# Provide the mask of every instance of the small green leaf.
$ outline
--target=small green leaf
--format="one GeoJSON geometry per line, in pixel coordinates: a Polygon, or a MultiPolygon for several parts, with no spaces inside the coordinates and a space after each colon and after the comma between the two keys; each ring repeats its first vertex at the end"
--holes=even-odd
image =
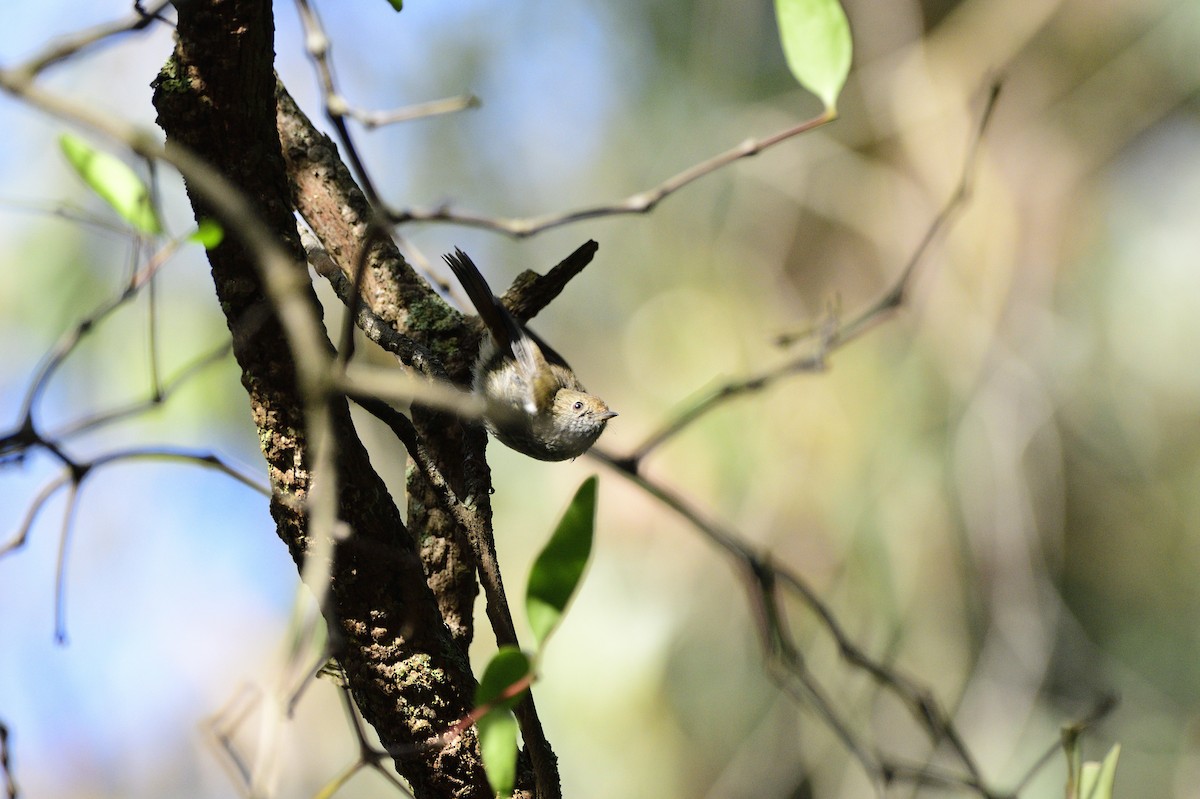
{"type": "Polygon", "coordinates": [[[489,783],[497,796],[511,796],[515,779],[517,755],[517,723],[511,710],[525,693],[524,687],[515,688],[528,680],[532,670],[529,658],[514,646],[504,646],[494,655],[485,670],[476,692],[476,708],[489,708],[476,722],[481,754],[489,783]]]}
{"type": "Polygon", "coordinates": [[[396,12],[400,12],[403,7],[403,0],[387,0],[388,2],[396,12]]]}
{"type": "Polygon", "coordinates": [[[63,134],[60,138],[60,146],[67,160],[87,185],[111,206],[123,219],[143,233],[156,234],[161,233],[161,225],[150,201],[148,188],[131,168],[119,159],[105,152],[97,150],[81,138],[70,134],[63,134]]]}
{"type": "Polygon", "coordinates": [[[492,658],[485,670],[476,692],[475,703],[477,707],[492,705],[503,708],[510,708],[516,704],[520,697],[520,691],[514,696],[505,696],[513,687],[527,678],[532,670],[530,659],[513,645],[500,648],[492,658]]]}
{"type": "Polygon", "coordinates": [[[1115,776],[1115,771],[1120,751],[1120,744],[1115,744],[1101,763],[1091,762],[1085,762],[1080,772],[1079,795],[1080,799],[1112,799],[1115,776]]]}
{"type": "Polygon", "coordinates": [[[224,231],[221,225],[213,219],[205,218],[200,220],[197,229],[188,236],[188,240],[200,244],[208,250],[214,249],[221,243],[224,237],[224,231]]]}
{"type": "Polygon", "coordinates": [[[517,760],[517,738],[518,726],[512,711],[507,709],[494,709],[478,720],[477,725],[480,751],[488,781],[495,795],[506,797],[512,794],[515,781],[517,760]]]}
{"type": "Polygon", "coordinates": [[[785,57],[792,73],[801,84],[820,98],[828,112],[835,112],[838,97],[844,85],[851,64],[852,42],[848,21],[838,0],[776,0],[776,15],[785,57]]]}
{"type": "Polygon", "coordinates": [[[527,617],[540,647],[559,622],[567,605],[578,586],[590,554],[593,539],[596,499],[597,478],[593,475],[580,486],[550,539],[534,563],[529,579],[526,602],[527,617]]]}

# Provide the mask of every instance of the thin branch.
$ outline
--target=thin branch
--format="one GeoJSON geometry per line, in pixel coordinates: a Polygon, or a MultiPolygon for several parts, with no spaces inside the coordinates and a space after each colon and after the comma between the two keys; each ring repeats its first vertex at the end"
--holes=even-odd
{"type": "Polygon", "coordinates": [[[466,110],[479,107],[482,102],[473,93],[414,104],[390,111],[369,111],[353,108],[347,108],[345,113],[355,119],[368,129],[370,129],[442,115],[456,113],[466,110]]]}
{"type": "Polygon", "coordinates": [[[338,89],[330,59],[331,42],[309,0],[296,0],[296,5],[305,35],[305,47],[316,73],[322,94],[322,100],[327,116],[336,127],[344,148],[359,179],[361,187],[374,208],[382,207],[376,191],[345,124],[346,116],[355,119],[369,129],[381,126],[474,108],[480,104],[478,98],[471,94],[438,100],[385,112],[368,112],[353,108],[338,89]]]}
{"type": "Polygon", "coordinates": [[[649,435],[646,440],[622,460],[636,467],[653,451],[709,412],[737,397],[762,391],[779,380],[799,374],[824,371],[827,367],[827,356],[835,348],[836,332],[826,325],[822,337],[815,347],[815,352],[788,361],[781,365],[744,379],[729,382],[713,389],[692,401],[658,430],[649,435]]]}
{"type": "MultiPolygon", "coordinates": [[[[1114,694],[1105,694],[1098,699],[1090,711],[1083,718],[1063,727],[1064,736],[1069,735],[1078,736],[1098,725],[1119,706],[1119,697],[1114,694]]],[[[1061,754],[1063,746],[1062,741],[1057,741],[1048,747],[1041,757],[1033,763],[1011,791],[1013,796],[1019,795],[1039,772],[1057,756],[1061,754]]]]}
{"type": "Polygon", "coordinates": [[[0,198],[0,206],[15,212],[37,214],[58,218],[76,224],[92,227],[124,237],[130,234],[130,227],[107,216],[103,216],[65,202],[41,202],[0,198]]]}
{"type": "Polygon", "coordinates": [[[404,372],[394,367],[388,368],[353,363],[347,366],[345,375],[332,380],[332,388],[347,397],[365,397],[369,396],[401,403],[415,403],[434,409],[451,413],[466,419],[482,419],[487,408],[483,399],[443,381],[426,379],[418,375],[404,372]]]}
{"type": "Polygon", "coordinates": [[[595,449],[590,452],[679,515],[732,558],[749,578],[747,588],[754,615],[766,624],[762,637],[769,659],[798,681],[804,690],[804,697],[813,705],[827,725],[871,775],[886,782],[895,777],[895,767],[873,755],[857,740],[831,702],[827,700],[805,665],[786,628],[775,595],[779,585],[792,590],[817,618],[834,641],[843,660],[868,675],[879,685],[897,696],[921,725],[934,745],[947,741],[968,774],[956,780],[959,785],[972,787],[984,797],[997,797],[1001,795],[986,787],[972,756],[949,719],[929,692],[866,654],[845,631],[832,611],[799,574],[775,565],[767,554],[759,552],[735,532],[708,518],[673,491],[630,468],[629,463],[595,449]]]}
{"type": "Polygon", "coordinates": [[[23,419],[27,420],[32,418],[34,408],[53,375],[80,343],[84,336],[113,312],[132,299],[136,294],[128,288],[116,297],[107,301],[78,323],[71,329],[63,333],[47,355],[36,372],[23,400],[19,415],[23,419]]]}
{"type": "MultiPolygon", "coordinates": [[[[122,306],[133,300],[141,289],[146,286],[181,245],[182,240],[173,240],[168,242],[153,255],[142,269],[134,272],[126,288],[116,296],[105,302],[62,335],[43,360],[28,388],[19,413],[25,425],[32,428],[33,424],[34,407],[48,385],[51,378],[78,346],[85,336],[122,306]]],[[[157,366],[152,363],[152,371],[157,372],[157,366]]]]}
{"type": "Polygon", "coordinates": [[[67,504],[64,514],[55,571],[55,599],[54,603],[55,613],[55,642],[61,645],[66,644],[65,591],[66,558],[72,524],[76,508],[81,481],[85,472],[73,475],[68,489],[67,504]]]}
{"type": "Polygon", "coordinates": [[[337,90],[329,58],[331,43],[308,0],[296,0],[296,5],[305,34],[306,48],[317,72],[327,118],[334,125],[346,156],[358,179],[359,185],[373,210],[381,207],[379,195],[355,145],[345,121],[348,105],[337,90]]]}
{"type": "Polygon", "coordinates": [[[411,222],[446,222],[504,233],[517,238],[525,238],[556,227],[595,218],[629,214],[643,214],[651,211],[665,198],[689,184],[737,160],[755,155],[789,139],[826,124],[836,118],[835,113],[828,112],[760,139],[748,139],[736,146],[704,161],[687,168],[654,187],[612,203],[587,207],[567,212],[561,212],[526,218],[505,218],[452,210],[446,206],[429,209],[392,210],[388,214],[390,221],[396,224],[411,222]]]}
{"type": "Polygon", "coordinates": [[[89,431],[147,412],[155,407],[165,404],[175,392],[193,377],[208,367],[228,357],[232,350],[232,342],[226,341],[182,367],[178,373],[168,379],[146,399],[121,407],[108,410],[74,422],[53,432],[49,437],[55,440],[64,440],[89,431]]]}
{"type": "Polygon", "coordinates": [[[327,781],[313,795],[313,799],[330,799],[343,789],[349,780],[367,765],[360,757],[349,764],[327,781]]]}
{"type": "Polygon", "coordinates": [[[24,546],[27,541],[30,530],[44,506],[57,491],[72,482],[72,478],[69,473],[60,476],[42,488],[33,499],[26,511],[25,517],[13,538],[0,549],[0,558],[24,546]]]}
{"type": "Polygon", "coordinates": [[[983,786],[981,773],[968,748],[962,740],[950,719],[930,692],[881,662],[870,657],[849,636],[828,607],[799,575],[790,570],[780,568],[769,562],[763,562],[761,571],[754,574],[771,573],[769,585],[774,589],[780,585],[792,590],[819,619],[835,643],[843,660],[866,673],[879,685],[897,696],[926,731],[934,745],[946,740],[969,774],[969,781],[972,785],[983,786]]]}
{"type": "Polygon", "coordinates": [[[561,293],[568,283],[590,264],[600,246],[593,240],[589,239],[551,269],[543,276],[529,269],[519,275],[501,299],[514,317],[521,321],[528,321],[535,316],[561,293]]]}
{"type": "Polygon", "coordinates": [[[776,340],[782,347],[801,341],[813,341],[814,350],[752,376],[727,383],[703,394],[687,404],[676,416],[650,435],[623,460],[636,466],[653,451],[709,412],[735,398],[764,390],[779,380],[797,374],[824,371],[828,356],[866,332],[904,304],[916,270],[937,237],[970,197],[975,166],[981,142],[992,116],[1001,86],[997,83],[991,87],[979,122],[973,132],[964,157],[960,179],[954,191],[929,226],[921,240],[894,282],[879,300],[847,322],[841,323],[832,314],[816,326],[800,333],[782,335],[776,340]]]}
{"type": "Polygon", "coordinates": [[[227,476],[250,489],[267,497],[271,495],[271,488],[263,482],[261,478],[236,467],[215,453],[205,451],[166,447],[160,448],[145,447],[108,452],[99,456],[85,466],[89,470],[106,466],[122,461],[141,460],[158,460],[196,465],[211,469],[227,476]]]}
{"type": "Polygon", "coordinates": [[[160,365],[159,327],[158,318],[158,297],[157,282],[151,279],[147,281],[147,317],[146,321],[147,331],[147,361],[150,374],[149,377],[152,389],[152,396],[161,395],[163,389],[160,365]]]}
{"type": "MultiPolygon", "coordinates": [[[[903,305],[915,271],[930,247],[954,216],[970,198],[979,150],[997,104],[1003,82],[997,81],[991,85],[978,123],[973,132],[964,156],[958,185],[933,220],[894,283],[877,302],[838,330],[833,343],[839,346],[863,333],[872,326],[887,312],[903,305]]],[[[781,335],[777,339],[778,345],[787,346],[813,336],[813,330],[781,335]]]]}
{"type": "Polygon", "coordinates": [[[170,0],[160,0],[146,9],[141,8],[141,3],[135,4],[135,13],[126,19],[103,23],[92,28],[78,32],[70,37],[57,40],[49,47],[15,69],[23,74],[26,80],[31,80],[50,66],[74,56],[84,50],[115,36],[143,29],[160,17],[162,11],[170,4],[170,0]]]}
{"type": "Polygon", "coordinates": [[[251,686],[243,685],[240,690],[234,693],[221,709],[205,720],[200,727],[208,734],[208,740],[216,755],[218,763],[225,769],[230,781],[243,797],[248,797],[252,771],[251,766],[241,756],[233,740],[233,736],[261,700],[261,690],[251,686]]]}
{"type": "Polygon", "coordinates": [[[18,791],[11,763],[8,743],[9,735],[8,727],[0,721],[0,770],[3,774],[6,799],[17,799],[18,791]]]}
{"type": "Polygon", "coordinates": [[[271,491],[254,478],[239,471],[212,453],[172,449],[155,449],[146,448],[110,452],[98,457],[91,462],[78,465],[63,477],[70,481],[66,510],[64,516],[56,567],[55,606],[55,640],[62,645],[66,642],[65,598],[65,586],[66,562],[70,533],[75,512],[78,505],[78,494],[86,477],[97,468],[121,461],[141,459],[170,460],[198,463],[212,468],[269,497],[271,491]]]}
{"type": "Polygon", "coordinates": [[[373,747],[370,743],[360,715],[357,711],[353,698],[349,690],[344,687],[340,691],[343,707],[358,743],[359,753],[359,764],[372,768],[383,777],[404,796],[411,799],[413,795],[409,788],[398,778],[394,772],[385,765],[385,760],[390,757],[388,752],[373,747]]]}

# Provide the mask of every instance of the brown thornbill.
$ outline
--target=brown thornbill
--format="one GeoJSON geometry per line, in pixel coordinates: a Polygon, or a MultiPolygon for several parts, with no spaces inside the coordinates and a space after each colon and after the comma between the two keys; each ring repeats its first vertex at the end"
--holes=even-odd
{"type": "Polygon", "coordinates": [[[443,256],[463,287],[488,331],[475,365],[473,388],[487,403],[485,422],[489,431],[506,446],[538,460],[557,461],[575,458],[589,449],[604,430],[609,419],[617,416],[601,399],[587,392],[565,360],[513,317],[494,294],[475,265],[465,253],[456,248],[454,253],[443,256]]]}

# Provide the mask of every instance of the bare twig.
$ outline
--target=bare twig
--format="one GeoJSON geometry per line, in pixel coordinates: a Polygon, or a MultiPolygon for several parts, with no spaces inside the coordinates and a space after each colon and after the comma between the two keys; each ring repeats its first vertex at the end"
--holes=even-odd
{"type": "MultiPolygon", "coordinates": [[[[990,86],[979,122],[974,130],[964,156],[958,185],[933,220],[894,283],[880,299],[838,330],[833,344],[840,345],[856,337],[875,324],[888,312],[903,305],[915,271],[934,241],[970,197],[979,149],[994,112],[1003,82],[997,81],[990,86]]],[[[806,330],[798,333],[784,334],[777,338],[777,343],[786,346],[814,336],[814,331],[806,330]]]]}
{"type": "Polygon", "coordinates": [[[261,700],[261,688],[244,685],[232,695],[222,708],[204,721],[200,726],[206,733],[219,763],[225,770],[232,785],[246,798],[250,795],[249,788],[251,781],[252,767],[241,755],[233,739],[239,728],[249,717],[261,700]]]}
{"type": "Polygon", "coordinates": [[[8,743],[9,735],[8,727],[0,721],[0,770],[3,774],[6,799],[17,799],[18,791],[12,768],[8,743]]]}
{"type": "Polygon", "coordinates": [[[365,127],[369,129],[436,116],[454,113],[481,106],[479,98],[472,94],[466,94],[411,105],[390,111],[369,111],[353,108],[347,108],[345,113],[358,121],[365,127]]]}
{"type": "Polygon", "coordinates": [[[577,276],[593,259],[599,246],[594,240],[588,240],[542,276],[529,269],[518,276],[502,298],[506,306],[515,317],[522,321],[530,320],[560,294],[570,280],[577,276]]]}
{"type": "Polygon", "coordinates": [[[88,470],[104,467],[120,462],[142,460],[151,460],[182,463],[201,466],[218,472],[265,496],[270,496],[270,489],[261,478],[253,475],[235,466],[217,454],[200,450],[192,450],[181,448],[162,447],[156,448],[147,447],[107,452],[97,457],[85,465],[88,470]]]}
{"type": "MultiPolygon", "coordinates": [[[[122,461],[142,459],[175,460],[199,464],[212,468],[269,497],[271,492],[256,479],[236,469],[214,454],[173,449],[155,449],[145,448],[106,453],[89,462],[72,465],[68,474],[51,483],[39,496],[34,505],[36,510],[59,488],[68,483],[67,507],[64,513],[56,567],[55,606],[55,638],[58,643],[66,643],[65,592],[66,561],[72,522],[77,508],[79,492],[85,479],[94,469],[122,461]]],[[[36,515],[36,511],[28,515],[19,537],[20,544],[7,545],[0,555],[24,543],[28,531],[28,525],[36,515]]]]}
{"type": "Polygon", "coordinates": [[[135,292],[128,289],[116,297],[106,302],[62,335],[44,359],[34,376],[26,393],[19,414],[23,420],[31,420],[37,403],[52,377],[78,345],[85,335],[108,316],[133,298],[135,292]]]}
{"type": "Polygon", "coordinates": [[[822,371],[826,368],[828,356],[867,331],[904,303],[916,269],[939,234],[969,198],[980,144],[992,115],[1001,88],[999,82],[991,87],[979,123],[974,130],[964,157],[960,179],[956,188],[932,222],[897,278],[880,299],[844,324],[831,315],[816,326],[799,333],[780,336],[777,340],[780,345],[790,345],[800,341],[813,341],[813,350],[752,376],[724,384],[693,400],[622,460],[635,466],[657,448],[710,411],[737,397],[762,391],[781,379],[803,373],[822,371]]]}
{"type": "Polygon", "coordinates": [[[329,382],[331,358],[321,329],[304,294],[306,275],[263,222],[256,206],[223,175],[186,148],[172,141],[160,145],[157,136],[96,110],[48,92],[33,83],[33,72],[21,68],[0,70],[0,89],[47,113],[82,126],[117,141],[142,157],[167,161],[185,177],[191,189],[208,199],[225,228],[235,234],[251,254],[294,356],[299,393],[304,410],[311,458],[311,472],[326,476],[309,495],[309,522],[317,541],[332,540],[336,517],[337,478],[329,445],[333,438],[329,382]]]}
{"type": "Polygon", "coordinates": [[[827,354],[867,330],[887,312],[901,304],[915,268],[941,228],[969,196],[970,176],[979,143],[998,97],[998,85],[990,93],[982,118],[968,149],[959,186],[935,220],[895,284],[881,300],[845,325],[832,318],[804,337],[815,339],[815,353],[804,355],[758,375],[722,386],[695,401],[626,457],[615,456],[594,449],[591,454],[610,465],[664,505],[675,511],[734,560],[746,577],[747,591],[756,617],[760,620],[762,643],[779,685],[814,707],[824,722],[880,788],[898,780],[918,785],[966,788],[988,799],[1006,796],[987,785],[970,751],[947,714],[929,691],[866,653],[847,634],[833,612],[798,573],[776,565],[767,554],[758,551],[735,532],[710,519],[676,493],[640,473],[641,462],[651,451],[713,408],[734,397],[759,391],[782,377],[825,368],[827,354]],[[781,589],[799,598],[834,642],[843,660],[871,677],[878,686],[899,698],[925,732],[933,748],[948,745],[964,773],[947,772],[930,766],[901,763],[874,752],[861,742],[805,664],[788,628],[779,601],[781,589]]]}
{"type": "Polygon", "coordinates": [[[58,490],[71,483],[72,478],[70,474],[64,474],[55,479],[42,488],[29,504],[22,522],[13,538],[0,549],[0,557],[20,548],[27,542],[29,533],[41,510],[49,500],[58,490]]]}
{"type": "Polygon", "coordinates": [[[656,449],[709,412],[731,400],[740,396],[760,392],[781,379],[798,374],[823,371],[826,367],[826,357],[834,347],[833,331],[829,331],[817,344],[815,352],[792,359],[779,366],[750,377],[724,384],[704,394],[692,401],[673,418],[649,436],[623,460],[636,466],[656,449]]]}
{"type": "Polygon", "coordinates": [[[67,495],[67,505],[63,518],[55,571],[55,641],[61,645],[66,643],[65,593],[66,560],[72,523],[75,514],[80,486],[83,478],[87,471],[73,473],[67,495]]]}
{"type": "Polygon", "coordinates": [[[328,56],[331,47],[331,43],[308,0],[295,0],[305,34],[306,47],[317,72],[327,117],[335,127],[346,155],[359,181],[360,186],[373,208],[379,208],[379,195],[368,173],[345,123],[348,105],[337,90],[328,56]]]}
{"type": "Polygon", "coordinates": [[[178,373],[169,378],[152,391],[151,395],[144,400],[121,407],[108,410],[76,421],[56,430],[48,438],[61,441],[140,414],[166,403],[172,395],[196,375],[210,366],[223,360],[229,356],[232,346],[230,342],[226,341],[182,367],[178,373]]]}
{"type": "Polygon", "coordinates": [[[346,718],[355,736],[359,751],[356,768],[368,767],[376,771],[404,796],[412,798],[412,793],[385,764],[385,759],[391,756],[388,752],[373,747],[370,743],[360,715],[357,711],[350,691],[344,687],[339,690],[346,718]]]}
{"type": "MultiPolygon", "coordinates": [[[[1090,730],[1103,721],[1119,705],[1119,698],[1114,694],[1107,694],[1098,698],[1089,712],[1081,719],[1063,727],[1063,738],[1070,736],[1077,737],[1090,730]]],[[[1059,740],[1048,746],[1045,752],[1027,770],[1011,791],[1014,796],[1018,795],[1047,764],[1062,753],[1063,741],[1059,740]]]]}
{"type": "Polygon", "coordinates": [[[161,12],[170,4],[170,0],[160,0],[144,10],[139,3],[135,5],[135,14],[128,18],[98,25],[94,27],[77,33],[70,37],[57,40],[49,48],[25,62],[19,69],[23,74],[23,79],[31,80],[51,65],[58,63],[110,38],[145,28],[157,19],[161,20],[161,12]]]}
{"type": "Polygon", "coordinates": [[[679,172],[656,186],[614,202],[575,210],[525,218],[506,218],[453,210],[446,206],[429,209],[391,210],[388,215],[391,221],[397,224],[412,222],[446,222],[504,233],[517,238],[525,238],[553,228],[595,218],[627,214],[642,214],[650,212],[665,198],[689,184],[737,160],[755,155],[782,142],[828,123],[836,117],[830,111],[760,139],[748,139],[736,146],[679,172]]]}
{"type": "Polygon", "coordinates": [[[0,207],[16,212],[37,214],[54,217],[73,223],[96,228],[123,237],[128,236],[130,232],[127,226],[104,215],[93,213],[65,202],[43,202],[0,198],[0,207]]]}
{"type": "Polygon", "coordinates": [[[762,639],[770,661],[780,670],[775,676],[785,690],[794,690],[783,675],[796,680],[803,693],[796,695],[811,704],[832,731],[872,778],[883,784],[925,773],[917,766],[901,766],[870,751],[853,732],[807,668],[784,623],[777,596],[780,585],[796,595],[815,616],[833,640],[843,660],[869,675],[876,683],[898,697],[924,729],[934,746],[947,742],[966,771],[964,776],[938,778],[937,783],[951,782],[960,787],[970,787],[981,796],[990,799],[1004,795],[987,787],[968,749],[952,723],[929,692],[865,653],[845,631],[833,612],[798,573],[776,566],[767,554],[759,552],[736,533],[706,516],[676,493],[630,468],[629,463],[593,449],[594,454],[680,516],[729,555],[747,578],[747,592],[757,617],[763,622],[762,639]]]}

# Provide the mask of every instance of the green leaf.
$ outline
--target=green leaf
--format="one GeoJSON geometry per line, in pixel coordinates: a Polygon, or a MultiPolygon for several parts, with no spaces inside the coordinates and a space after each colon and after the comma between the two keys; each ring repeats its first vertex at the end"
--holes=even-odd
{"type": "Polygon", "coordinates": [[[203,245],[207,251],[213,249],[221,243],[224,237],[224,230],[218,222],[209,218],[200,219],[197,229],[188,236],[188,240],[203,245]]]}
{"type": "Polygon", "coordinates": [[[532,671],[531,662],[525,654],[512,645],[500,648],[492,658],[485,670],[476,692],[475,703],[477,707],[492,705],[502,708],[510,708],[518,702],[523,691],[513,696],[506,696],[510,689],[527,678],[532,671]]]}
{"type": "Polygon", "coordinates": [[[494,655],[487,667],[476,691],[476,708],[488,707],[487,711],[476,723],[481,754],[489,783],[497,796],[511,796],[515,779],[517,756],[517,723],[511,709],[525,693],[525,688],[513,689],[528,679],[532,671],[529,657],[513,646],[504,646],[494,655]]]}
{"type": "Polygon", "coordinates": [[[597,478],[593,475],[580,486],[554,532],[532,567],[527,590],[526,605],[527,617],[540,647],[559,622],[567,605],[578,586],[590,554],[593,537],[596,500],[597,478]]]}
{"type": "Polygon", "coordinates": [[[1101,763],[1091,762],[1085,762],[1080,772],[1079,795],[1080,799],[1112,799],[1115,776],[1115,771],[1120,751],[1120,744],[1115,744],[1101,763]]]}
{"type": "Polygon", "coordinates": [[[124,220],[143,233],[156,234],[161,233],[161,226],[149,197],[149,192],[144,182],[124,162],[108,153],[97,150],[84,140],[72,134],[62,134],[60,138],[60,146],[67,160],[87,185],[111,206],[124,220]]]}
{"type": "Polygon", "coordinates": [[[820,98],[829,113],[836,112],[837,99],[844,85],[851,64],[852,42],[848,21],[838,0],[776,0],[776,15],[785,57],[792,73],[801,84],[820,98]]]}
{"type": "Polygon", "coordinates": [[[512,794],[515,781],[517,761],[517,722],[511,710],[497,709],[488,713],[477,721],[477,729],[482,760],[489,783],[495,795],[507,797],[512,794]]]}
{"type": "Polygon", "coordinates": [[[387,0],[388,2],[396,12],[400,12],[403,7],[403,0],[387,0]]]}

